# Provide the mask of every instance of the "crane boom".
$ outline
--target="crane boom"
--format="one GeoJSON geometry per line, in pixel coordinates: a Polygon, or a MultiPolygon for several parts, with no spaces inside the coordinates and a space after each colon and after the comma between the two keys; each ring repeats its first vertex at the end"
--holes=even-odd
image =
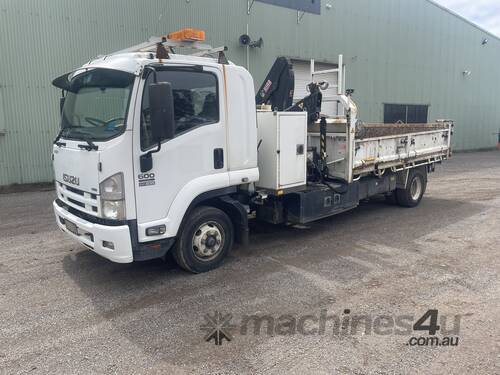
{"type": "Polygon", "coordinates": [[[289,59],[285,57],[278,57],[273,65],[256,96],[256,105],[271,105],[272,110],[283,111],[293,105],[294,90],[295,88],[293,67],[289,59]]]}
{"type": "Polygon", "coordinates": [[[304,111],[308,112],[308,118],[309,122],[313,122],[319,119],[321,110],[322,98],[321,89],[321,85],[313,82],[308,85],[309,95],[294,104],[295,77],[292,64],[288,58],[284,57],[278,57],[273,65],[256,96],[256,105],[270,105],[273,111],[299,112],[304,111]]]}

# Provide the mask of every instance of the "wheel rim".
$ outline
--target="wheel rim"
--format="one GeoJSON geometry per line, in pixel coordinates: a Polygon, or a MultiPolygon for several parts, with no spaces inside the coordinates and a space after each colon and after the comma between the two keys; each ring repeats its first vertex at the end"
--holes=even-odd
{"type": "Polygon", "coordinates": [[[422,192],[422,182],[420,178],[416,177],[417,178],[414,178],[411,184],[410,190],[410,194],[413,201],[417,201],[420,197],[422,192]]]}
{"type": "Polygon", "coordinates": [[[215,222],[212,221],[201,224],[193,234],[192,243],[192,248],[196,258],[202,261],[210,261],[217,257],[224,247],[224,232],[221,226],[215,222]]]}

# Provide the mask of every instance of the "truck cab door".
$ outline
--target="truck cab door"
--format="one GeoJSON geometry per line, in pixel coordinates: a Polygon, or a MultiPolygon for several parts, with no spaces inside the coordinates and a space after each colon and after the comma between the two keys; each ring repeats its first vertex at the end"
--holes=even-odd
{"type": "Polygon", "coordinates": [[[209,67],[177,68],[172,66],[164,70],[157,71],[157,82],[170,82],[173,90],[176,132],[174,138],[162,142],[161,150],[153,155],[153,169],[145,173],[141,173],[140,156],[158,147],[153,143],[151,135],[148,87],[153,81],[153,72],[142,80],[140,94],[137,99],[134,132],[134,167],[135,171],[136,207],[140,242],[152,241],[160,238],[146,236],[147,226],[166,225],[166,232],[161,238],[174,237],[177,233],[179,204],[175,204],[176,198],[189,205],[199,192],[214,187],[218,188],[225,187],[229,184],[227,161],[226,131],[224,117],[224,95],[220,91],[224,89],[223,76],[218,69],[209,67]]]}

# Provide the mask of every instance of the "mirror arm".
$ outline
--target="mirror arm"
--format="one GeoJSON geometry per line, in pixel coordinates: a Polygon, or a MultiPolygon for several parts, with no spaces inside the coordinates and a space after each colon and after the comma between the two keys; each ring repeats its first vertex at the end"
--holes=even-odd
{"type": "Polygon", "coordinates": [[[59,101],[60,112],[61,114],[63,113],[63,109],[66,98],[66,91],[63,89],[61,92],[61,97],[59,101]]]}
{"type": "Polygon", "coordinates": [[[142,155],[140,158],[140,163],[141,173],[145,173],[150,171],[153,167],[153,162],[152,155],[159,152],[161,149],[161,141],[159,141],[156,150],[152,150],[147,153],[142,155]]]}
{"type": "Polygon", "coordinates": [[[157,145],[157,149],[156,150],[152,150],[147,153],[150,155],[152,155],[161,151],[162,144],[160,140],[157,145]]]}

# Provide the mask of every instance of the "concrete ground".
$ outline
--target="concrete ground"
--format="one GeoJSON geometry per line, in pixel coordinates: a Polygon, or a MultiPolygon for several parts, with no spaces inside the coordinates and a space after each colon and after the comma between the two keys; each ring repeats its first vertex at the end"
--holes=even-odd
{"type": "Polygon", "coordinates": [[[319,374],[447,373],[500,374],[500,152],[458,154],[431,175],[427,195],[418,208],[405,209],[378,201],[364,203],[354,211],[321,221],[308,228],[275,228],[265,226],[254,229],[249,248],[236,248],[222,268],[207,274],[193,276],[161,261],[127,265],[112,264],[73,242],[57,230],[51,209],[52,191],[0,195],[0,373],[224,373],[319,374]],[[412,336],[430,337],[427,332],[412,332],[411,325],[429,309],[438,309],[441,328],[436,337],[442,338],[445,329],[457,328],[454,317],[459,314],[460,330],[449,334],[460,339],[457,347],[430,347],[406,345],[412,336]],[[215,312],[232,313],[233,340],[218,346],[204,340],[204,316],[215,312]],[[239,326],[250,315],[289,322],[268,332],[266,327],[255,336],[252,325],[245,335],[239,326]],[[390,330],[354,330],[345,317],[369,315],[374,328],[383,318],[390,330]],[[335,331],[335,319],[327,320],[324,332],[318,331],[320,316],[325,313],[342,317],[347,322],[340,333],[335,331]],[[398,321],[406,316],[408,330],[402,333],[392,329],[391,319],[398,321]],[[294,323],[309,315],[305,335],[294,331],[294,323]]]}

